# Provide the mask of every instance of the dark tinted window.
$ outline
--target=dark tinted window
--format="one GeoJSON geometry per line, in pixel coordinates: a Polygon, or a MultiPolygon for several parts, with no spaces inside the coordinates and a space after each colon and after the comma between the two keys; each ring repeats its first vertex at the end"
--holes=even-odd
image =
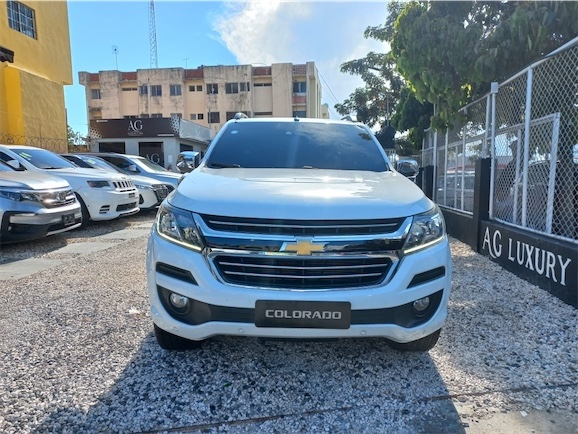
{"type": "Polygon", "coordinates": [[[354,124],[336,124],[293,122],[240,122],[228,124],[223,134],[215,144],[206,166],[217,167],[237,166],[248,168],[307,168],[353,170],[361,170],[379,172],[389,170],[386,162],[372,136],[363,128],[354,124]]]}

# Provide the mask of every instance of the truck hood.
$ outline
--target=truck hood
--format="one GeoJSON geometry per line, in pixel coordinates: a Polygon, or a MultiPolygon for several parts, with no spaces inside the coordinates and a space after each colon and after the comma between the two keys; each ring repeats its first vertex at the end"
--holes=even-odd
{"type": "Polygon", "coordinates": [[[331,170],[293,169],[248,169],[240,168],[210,169],[203,166],[186,176],[169,200],[171,205],[203,214],[244,217],[299,219],[362,219],[403,217],[428,211],[434,205],[413,182],[396,172],[376,172],[331,170]]]}
{"type": "Polygon", "coordinates": [[[65,188],[71,188],[67,181],[61,178],[42,173],[29,171],[23,172],[0,172],[0,188],[4,187],[16,189],[47,190],[65,188]]]}

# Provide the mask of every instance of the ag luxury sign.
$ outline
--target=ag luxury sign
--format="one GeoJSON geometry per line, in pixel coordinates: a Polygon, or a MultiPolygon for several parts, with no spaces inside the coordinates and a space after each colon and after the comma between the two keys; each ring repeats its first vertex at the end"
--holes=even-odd
{"type": "Polygon", "coordinates": [[[487,222],[482,222],[480,235],[481,245],[481,253],[486,255],[517,275],[544,288],[564,301],[574,306],[578,305],[577,273],[578,251],[575,245],[536,234],[532,234],[504,225],[487,222]]]}

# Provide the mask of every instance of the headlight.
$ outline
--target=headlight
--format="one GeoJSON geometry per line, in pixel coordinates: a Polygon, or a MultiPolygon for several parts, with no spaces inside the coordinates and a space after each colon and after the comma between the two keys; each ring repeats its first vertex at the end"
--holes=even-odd
{"type": "Polygon", "coordinates": [[[404,253],[410,253],[427,247],[443,239],[445,232],[445,226],[442,214],[436,205],[433,209],[425,213],[414,216],[413,221],[404,246],[404,253]]]}
{"type": "Polygon", "coordinates": [[[148,185],[138,184],[140,183],[134,183],[137,188],[140,189],[145,189],[152,190],[152,186],[148,185]]]}
{"type": "Polygon", "coordinates": [[[156,229],[160,236],[189,248],[199,251],[203,248],[202,242],[191,212],[172,207],[164,202],[159,208],[156,218],[156,229]]]}
{"type": "Polygon", "coordinates": [[[110,185],[108,181],[94,180],[90,180],[86,182],[88,183],[88,185],[93,188],[101,188],[106,187],[110,185]]]}
{"type": "Polygon", "coordinates": [[[43,200],[42,195],[35,193],[31,192],[19,191],[4,190],[0,190],[0,197],[14,201],[27,201],[42,202],[43,200]]]}

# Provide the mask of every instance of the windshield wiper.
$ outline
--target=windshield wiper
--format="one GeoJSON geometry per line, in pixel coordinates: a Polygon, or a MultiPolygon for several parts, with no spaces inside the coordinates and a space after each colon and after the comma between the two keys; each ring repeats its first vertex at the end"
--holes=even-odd
{"type": "Polygon", "coordinates": [[[216,162],[211,162],[209,165],[210,168],[240,168],[241,166],[237,164],[228,164],[216,162]]]}

